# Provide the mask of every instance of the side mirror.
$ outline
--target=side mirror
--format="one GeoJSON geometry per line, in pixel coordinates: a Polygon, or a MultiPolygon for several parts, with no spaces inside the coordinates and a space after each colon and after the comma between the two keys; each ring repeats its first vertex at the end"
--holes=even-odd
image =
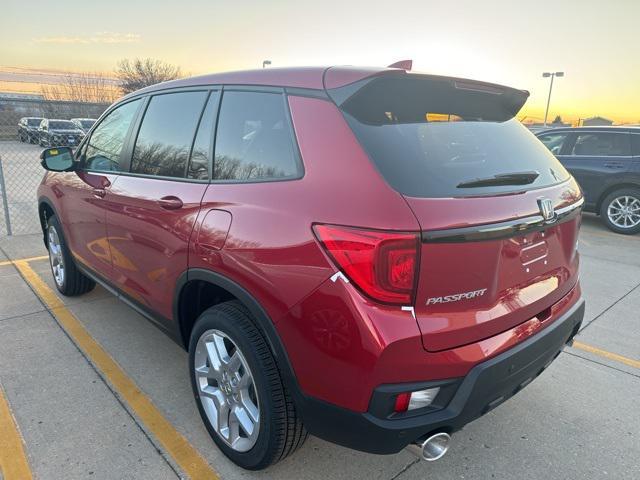
{"type": "Polygon", "coordinates": [[[58,147],[56,148],[48,148],[42,151],[40,156],[41,160],[41,165],[47,170],[57,172],[73,171],[75,168],[73,154],[71,148],[67,147],[58,147]]]}

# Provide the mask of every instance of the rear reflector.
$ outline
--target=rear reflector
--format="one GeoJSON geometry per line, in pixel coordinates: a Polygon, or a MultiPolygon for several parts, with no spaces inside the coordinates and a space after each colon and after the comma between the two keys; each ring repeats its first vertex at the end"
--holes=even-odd
{"type": "Polygon", "coordinates": [[[407,393],[402,393],[397,396],[395,401],[394,408],[394,412],[399,413],[407,411],[410,402],[411,392],[405,392],[407,393]]]}
{"type": "Polygon", "coordinates": [[[401,393],[397,395],[394,405],[394,412],[399,413],[413,410],[426,407],[432,404],[440,390],[440,386],[428,389],[410,392],[401,393]]]}
{"type": "Polygon", "coordinates": [[[327,225],[315,225],[314,230],[321,243],[337,266],[349,279],[358,288],[366,295],[379,302],[406,305],[413,305],[418,263],[418,235],[414,233],[401,233],[327,225]]]}

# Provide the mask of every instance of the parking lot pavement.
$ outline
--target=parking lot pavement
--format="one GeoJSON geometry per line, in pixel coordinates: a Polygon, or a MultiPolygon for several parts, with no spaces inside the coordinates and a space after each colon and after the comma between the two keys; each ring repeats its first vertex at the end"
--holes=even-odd
{"type": "MultiPolygon", "coordinates": [[[[640,291],[640,236],[626,237],[608,232],[594,216],[585,215],[580,241],[583,292],[587,302],[587,321],[573,348],[567,348],[557,361],[523,392],[454,435],[450,453],[436,463],[419,462],[408,452],[390,456],[374,456],[346,449],[312,438],[292,457],[261,473],[245,472],[232,465],[214,447],[198,417],[187,376],[186,353],[152,325],[100,287],[84,297],[63,300],[66,311],[79,321],[80,328],[107,353],[174,429],[223,479],[252,478],[304,479],[349,478],[383,479],[454,478],[638,478],[640,467],[640,411],[636,406],[640,391],[640,291]]],[[[38,257],[45,253],[40,235],[0,239],[0,292],[10,287],[10,300],[3,294],[0,304],[0,382],[24,439],[29,463],[36,478],[89,478],[131,478],[174,478],[184,476],[179,453],[169,452],[158,439],[156,427],[134,411],[135,399],[119,392],[109,373],[102,372],[92,353],[77,347],[76,331],[69,336],[51,314],[49,305],[34,295],[42,290],[24,281],[13,264],[2,264],[2,254],[12,259],[38,257]]],[[[28,264],[42,285],[53,291],[47,260],[32,260],[28,264]]]]}

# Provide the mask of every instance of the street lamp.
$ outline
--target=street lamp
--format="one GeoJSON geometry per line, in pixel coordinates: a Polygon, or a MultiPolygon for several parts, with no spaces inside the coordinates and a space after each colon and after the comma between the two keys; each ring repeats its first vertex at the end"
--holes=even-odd
{"type": "Polygon", "coordinates": [[[545,72],[541,75],[545,78],[551,77],[549,92],[548,97],[545,114],[544,121],[544,125],[546,128],[547,124],[547,118],[548,114],[551,95],[553,85],[554,77],[562,77],[564,76],[564,72],[545,72]]]}
{"type": "Polygon", "coordinates": [[[271,65],[272,62],[269,60],[264,60],[262,63],[262,68],[264,68],[268,65],[271,65]]]}

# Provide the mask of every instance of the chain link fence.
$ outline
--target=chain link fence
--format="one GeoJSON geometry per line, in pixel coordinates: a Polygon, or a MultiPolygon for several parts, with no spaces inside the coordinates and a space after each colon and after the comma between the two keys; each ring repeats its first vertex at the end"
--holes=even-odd
{"type": "Polygon", "coordinates": [[[109,105],[104,103],[61,101],[51,101],[40,99],[5,98],[0,97],[0,236],[36,233],[40,231],[37,203],[37,188],[45,172],[40,165],[39,155],[44,145],[68,145],[73,147],[83,135],[82,130],[91,124],[89,119],[97,119],[109,105]],[[39,128],[42,119],[49,119],[49,127],[46,131],[39,128]],[[74,119],[73,123],[57,121],[74,119]]]}

